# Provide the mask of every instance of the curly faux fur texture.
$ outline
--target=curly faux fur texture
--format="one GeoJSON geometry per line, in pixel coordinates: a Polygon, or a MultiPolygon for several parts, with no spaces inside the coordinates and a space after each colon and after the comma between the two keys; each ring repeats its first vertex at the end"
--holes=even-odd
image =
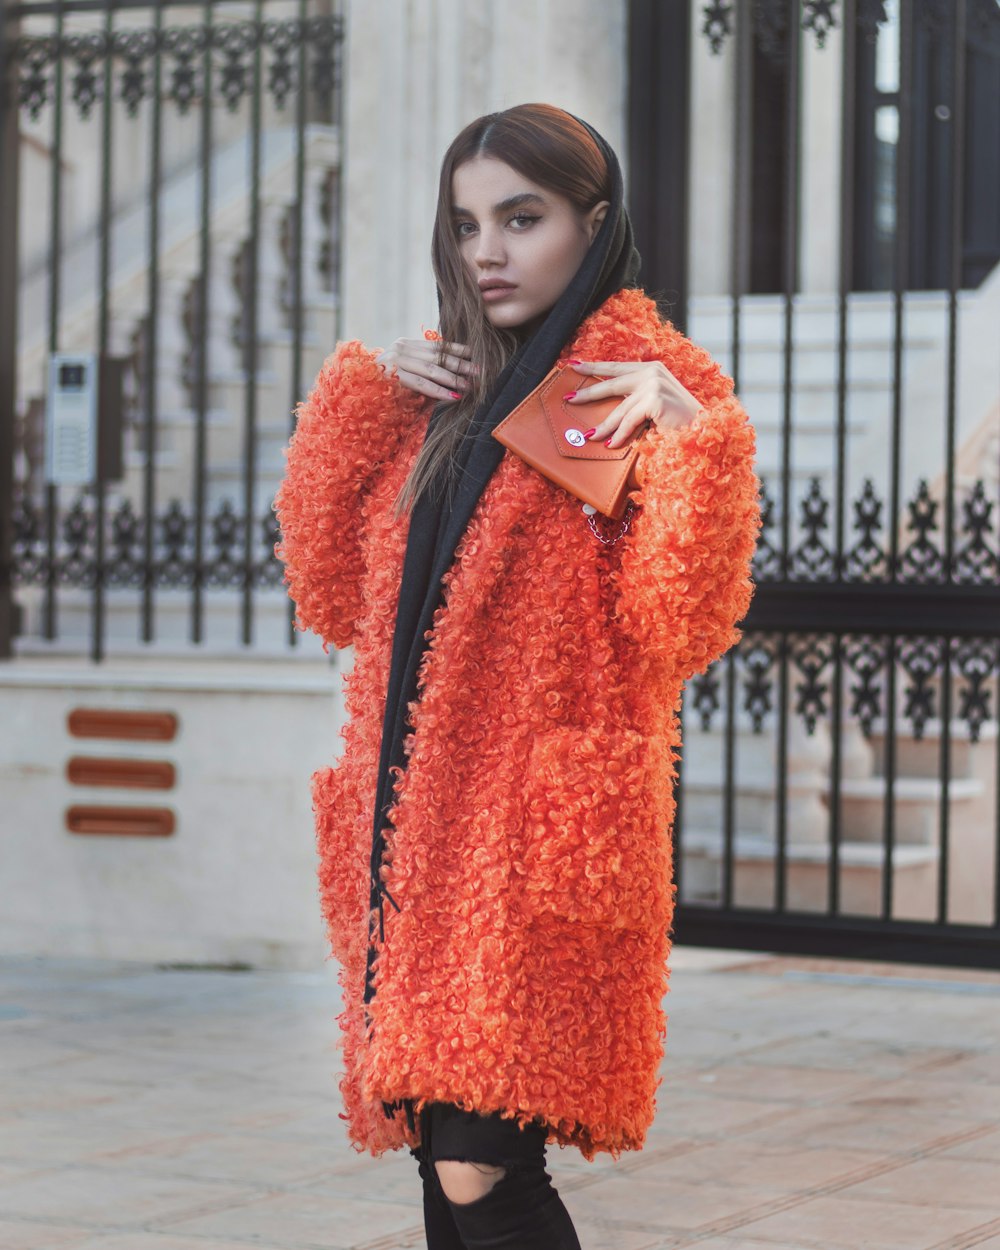
{"type": "Polygon", "coordinates": [[[576,1145],[586,1157],[641,1148],[654,1115],[666,1034],[665,996],[675,891],[672,881],[672,783],[680,736],[676,716],[683,683],[732,646],[751,598],[750,562],[760,523],[752,427],[719,365],[660,316],[643,291],[623,289],[585,320],[561,360],[661,360],[704,406],[693,422],[675,431],[651,430],[644,442],[632,529],[614,546],[597,542],[577,501],[508,452],[487,486],[459,546],[421,670],[406,770],[398,775],[381,873],[401,911],[387,910],[368,1031],[362,1001],[368,933],[371,814],[406,525],[392,520],[392,502],[419,450],[431,405],[386,376],[360,343],[339,344],[302,408],[277,503],[288,588],[297,605],[296,623],[340,647],[354,642],[356,663],[344,686],[349,717],[341,759],[312,775],[321,903],[343,990],[341,1091],[349,1137],[357,1150],[377,1154],[420,1142],[401,1117],[386,1120],[381,1102],[442,1100],[548,1126],[548,1141],[576,1145]]]}

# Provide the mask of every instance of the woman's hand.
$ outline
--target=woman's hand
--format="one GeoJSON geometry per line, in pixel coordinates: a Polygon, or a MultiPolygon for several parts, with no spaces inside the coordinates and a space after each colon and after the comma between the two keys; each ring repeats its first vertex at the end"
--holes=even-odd
{"type": "Polygon", "coordinates": [[[589,442],[605,441],[607,446],[617,447],[627,440],[633,431],[647,420],[651,420],[663,431],[688,424],[703,406],[670,372],[661,361],[631,362],[586,362],[570,361],[570,365],[580,373],[595,374],[610,378],[565,396],[570,404],[583,406],[590,400],[620,395],[626,397],[588,435],[589,442]]]}
{"type": "Polygon", "coordinates": [[[468,379],[475,369],[470,360],[471,350],[466,345],[451,343],[444,352],[441,340],[411,339],[399,338],[376,358],[376,363],[383,365],[390,375],[395,368],[397,378],[402,385],[435,399],[459,399],[468,388],[468,379]]]}

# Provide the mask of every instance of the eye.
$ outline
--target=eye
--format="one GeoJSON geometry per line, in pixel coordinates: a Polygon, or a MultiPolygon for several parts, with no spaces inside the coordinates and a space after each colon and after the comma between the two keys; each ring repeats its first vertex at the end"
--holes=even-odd
{"type": "Polygon", "coordinates": [[[532,215],[524,213],[519,213],[509,220],[528,224],[520,228],[527,229],[530,225],[530,224],[540,219],[537,215],[532,215]]]}
{"type": "Polygon", "coordinates": [[[456,234],[460,237],[467,237],[467,233],[465,229],[467,226],[474,230],[474,223],[466,221],[457,223],[456,228],[456,234]]]}

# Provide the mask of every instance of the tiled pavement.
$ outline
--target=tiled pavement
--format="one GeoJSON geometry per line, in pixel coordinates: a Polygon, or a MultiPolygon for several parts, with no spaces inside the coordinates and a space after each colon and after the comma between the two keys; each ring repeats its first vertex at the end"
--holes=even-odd
{"type": "MultiPolygon", "coordinates": [[[[749,955],[678,947],[673,951],[667,1051],[658,1115],[644,1151],[588,1163],[574,1150],[548,1149],[549,1170],[578,1226],[584,1250],[1000,1250],[1000,974],[749,955]]],[[[417,1166],[406,1150],[376,1160],[349,1150],[337,1115],[334,964],[310,974],[164,970],[121,962],[9,959],[0,963],[0,1250],[403,1250],[424,1245],[417,1166]]]]}

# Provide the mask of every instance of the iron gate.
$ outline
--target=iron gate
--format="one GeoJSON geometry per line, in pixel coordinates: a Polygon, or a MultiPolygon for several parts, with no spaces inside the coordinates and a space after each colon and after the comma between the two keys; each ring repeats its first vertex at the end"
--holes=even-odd
{"type": "Polygon", "coordinates": [[[279,454],[293,427],[292,410],[338,332],[342,16],[325,0],[201,0],[200,4],[67,1],[4,5],[0,25],[3,84],[0,171],[0,497],[0,656],[10,655],[18,633],[21,649],[68,638],[100,661],[109,642],[178,645],[224,639],[250,645],[266,604],[272,630],[293,646],[298,640],[273,547],[278,535],[271,503],[282,468],[279,454]],[[112,481],[96,477],[74,489],[48,481],[44,469],[45,366],[52,352],[84,351],[119,362],[124,378],[121,475],[112,481]]]}
{"type": "Polygon", "coordinates": [[[649,289],[657,288],[671,318],[721,358],[758,429],[765,525],[755,564],[756,593],[740,646],[686,690],[675,864],[679,885],[676,938],[711,945],[1000,967],[1000,820],[996,707],[1000,633],[996,508],[1000,477],[1000,289],[1000,7],[992,0],[813,0],[754,0],[753,4],[631,5],[631,150],[634,210],[649,289]],[[731,170],[724,238],[701,233],[716,207],[693,181],[719,146],[731,170]],[[712,248],[729,256],[717,286],[692,294],[688,270],[712,248]],[[728,120],[714,131],[697,93],[730,93],[728,120]],[[835,104],[809,80],[819,67],[841,81],[835,104]],[[821,269],[828,251],[836,263],[828,284],[803,279],[821,269]],[[828,117],[832,156],[811,142],[828,117]],[[807,183],[826,177],[825,204],[807,183]]]}
{"type": "MultiPolygon", "coordinates": [[[[1000,25],[996,0],[755,0],[706,4],[630,4],[630,193],[648,289],[659,289],[672,319],[726,363],[761,435],[765,528],[755,567],[757,591],[741,647],[688,687],[677,831],[678,939],[720,945],[1000,965],[1000,817],[996,718],[1000,631],[996,513],[1000,440],[988,403],[968,427],[963,335],[986,342],[981,358],[996,363],[995,306],[999,244],[1000,25]],[[837,56],[836,155],[823,169],[833,199],[816,199],[815,58],[837,56]],[[688,206],[716,147],[727,211],[724,235],[703,239],[703,215],[688,206]],[[705,87],[731,96],[727,126],[713,135],[694,100],[705,87]],[[729,265],[724,287],[702,283],[698,265],[723,242],[729,265]],[[832,244],[836,270],[825,287],[812,272],[832,244]],[[833,215],[819,240],[802,200],[833,215]],[[864,395],[879,392],[885,411],[859,416],[864,395]],[[915,457],[929,424],[937,451],[915,457]],[[914,362],[922,352],[929,382],[922,393],[914,362]]],[[[288,439],[291,410],[337,329],[341,19],[331,6],[299,0],[189,5],[72,1],[6,5],[0,31],[4,88],[0,156],[0,654],[11,653],[13,582],[41,639],[55,640],[68,595],[83,596],[92,657],[103,656],[109,599],[127,591],[138,604],[138,638],[150,643],[168,602],[191,642],[205,640],[213,594],[237,603],[239,638],[251,642],[257,605],[273,590],[289,642],[297,642],[275,559],[267,449],[288,439]],[[68,495],[42,481],[38,444],[41,360],[69,343],[127,361],[126,478],[68,495]],[[29,215],[17,211],[19,184],[45,188],[29,215]],[[171,456],[192,492],[169,490],[171,456]],[[268,430],[265,393],[282,421],[268,430]]]]}

